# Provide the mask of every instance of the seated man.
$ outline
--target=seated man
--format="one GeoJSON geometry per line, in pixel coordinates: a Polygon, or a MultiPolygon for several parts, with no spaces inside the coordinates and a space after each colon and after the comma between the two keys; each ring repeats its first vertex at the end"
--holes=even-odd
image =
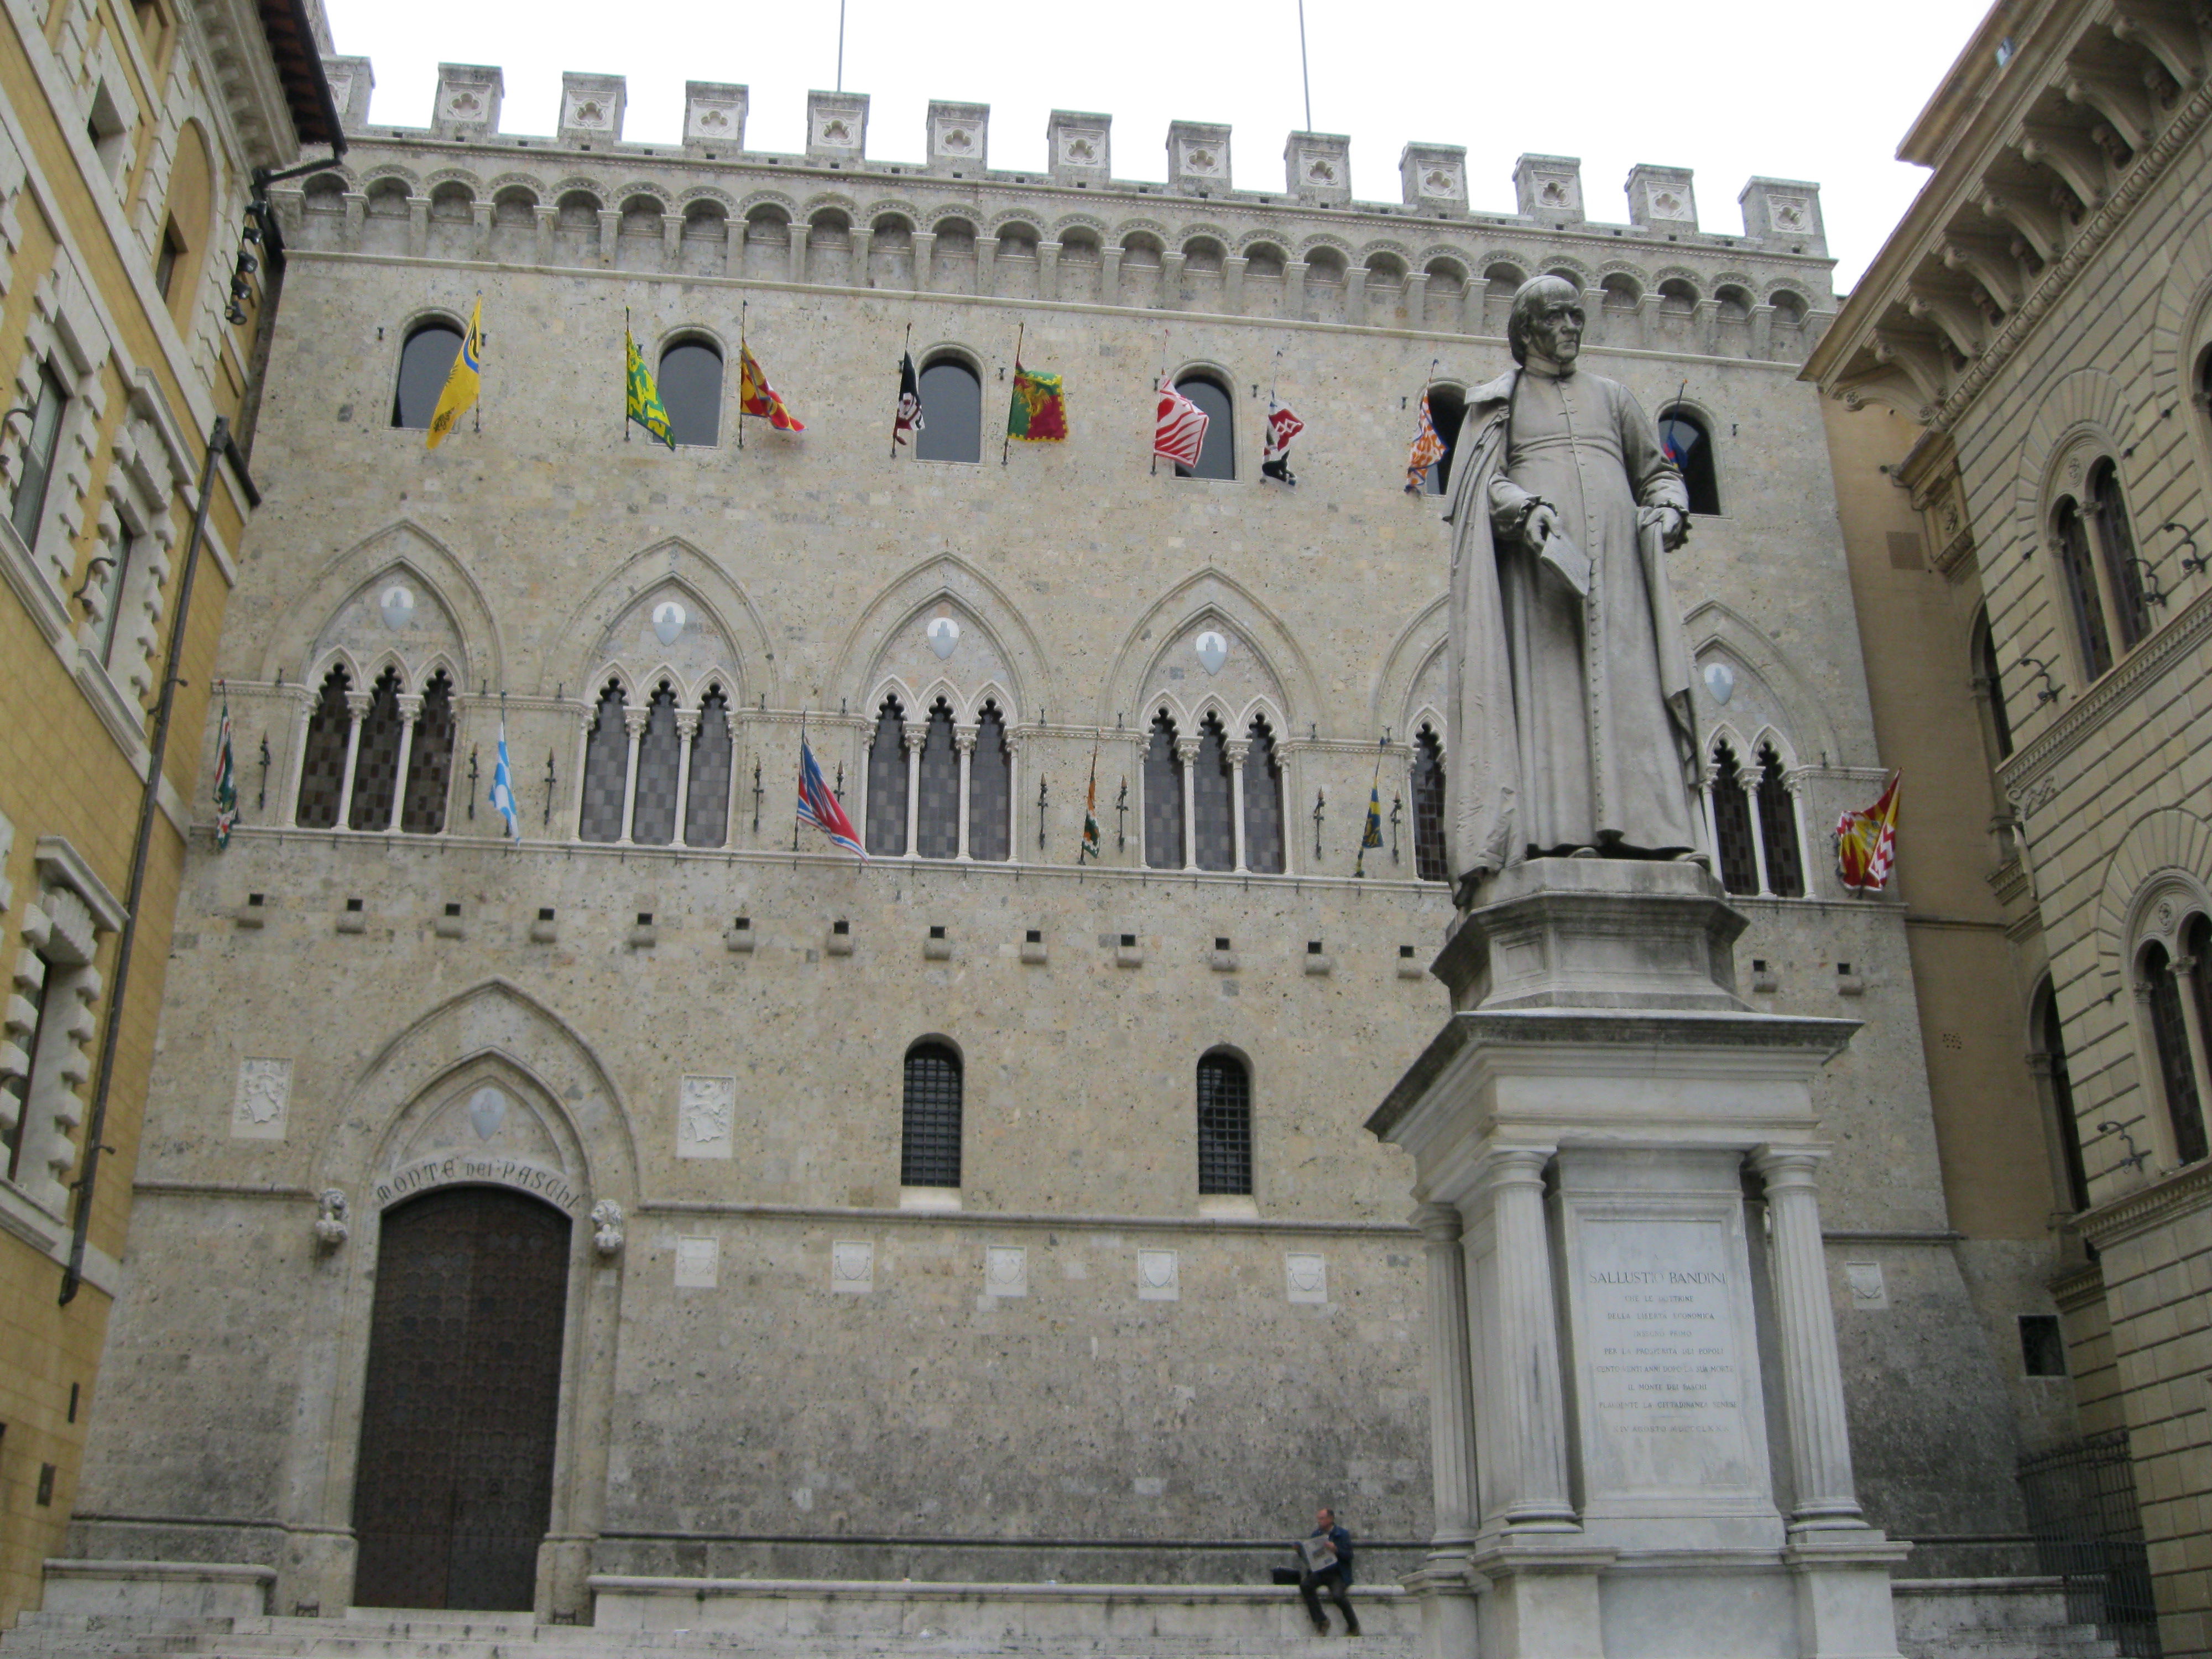
{"type": "Polygon", "coordinates": [[[1331,1628],[1319,1600],[1322,1592],[1327,1591],[1344,1616],[1346,1637],[1360,1634],[1358,1619],[1347,1595],[1352,1577],[1353,1550],[1349,1531],[1336,1523],[1333,1510],[1324,1506],[1316,1512],[1316,1530],[1300,1544],[1304,1566],[1300,1580],[1300,1592],[1318,1634],[1326,1636],[1331,1628]]]}

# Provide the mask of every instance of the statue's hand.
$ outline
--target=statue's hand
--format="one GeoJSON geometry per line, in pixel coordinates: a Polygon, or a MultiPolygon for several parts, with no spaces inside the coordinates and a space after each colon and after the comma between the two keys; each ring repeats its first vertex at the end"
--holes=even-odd
{"type": "Polygon", "coordinates": [[[1678,549],[1686,541],[1689,527],[1687,515],[1682,508],[1670,503],[1664,503],[1644,508],[1639,516],[1644,524],[1656,524],[1662,532],[1662,547],[1669,552],[1678,549]]]}
{"type": "Polygon", "coordinates": [[[1524,519],[1522,529],[1522,538],[1531,550],[1540,552],[1559,527],[1556,512],[1548,503],[1539,501],[1524,519]]]}

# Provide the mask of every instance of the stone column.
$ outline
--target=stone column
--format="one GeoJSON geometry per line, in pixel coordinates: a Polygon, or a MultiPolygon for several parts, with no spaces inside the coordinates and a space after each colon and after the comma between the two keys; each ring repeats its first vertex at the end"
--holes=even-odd
{"type": "Polygon", "coordinates": [[[574,833],[580,840],[585,799],[584,787],[590,734],[594,723],[594,711],[587,708],[580,721],[574,765],[572,774],[575,785],[576,816],[574,833]]]}
{"type": "Polygon", "coordinates": [[[558,210],[554,206],[538,204],[533,209],[535,225],[535,243],[534,263],[541,266],[548,266],[553,263],[554,234],[558,210]]]}
{"type": "Polygon", "coordinates": [[[808,281],[807,260],[811,227],[809,222],[793,221],[789,233],[789,280],[794,283],[803,284],[808,281]]]}
{"type": "Polygon", "coordinates": [[[1650,346],[1660,339],[1662,299],[1656,288],[1646,291],[1639,296],[1638,306],[1638,334],[1637,343],[1640,346],[1650,346]]]}
{"type": "Polygon", "coordinates": [[[1709,356],[1717,355],[1718,301],[1709,296],[1697,301],[1694,316],[1694,330],[1699,352],[1709,356]]]}
{"type": "Polygon", "coordinates": [[[1194,763],[1200,747],[1200,738],[1183,738],[1176,740],[1175,751],[1179,763],[1183,810],[1182,815],[1184,869],[1195,871],[1195,836],[1194,763]]]}
{"type": "Polygon", "coordinates": [[[749,221],[740,217],[733,217],[727,220],[725,258],[726,275],[742,277],[745,273],[744,252],[749,230],[749,221]]]}
{"type": "Polygon", "coordinates": [[[851,251],[848,280],[850,286],[862,289],[871,286],[869,263],[873,228],[865,226],[854,226],[850,231],[851,251]]]}
{"type": "Polygon", "coordinates": [[[663,213],[662,223],[663,270],[675,272],[681,268],[681,246],[684,222],[682,213],[663,213]]]}
{"type": "Polygon", "coordinates": [[[2212,1071],[2208,1070],[2206,1035],[2191,976],[2201,965],[2198,957],[2179,955],[2170,959],[2166,971],[2174,982],[2178,1000],[2181,1007],[2191,1070],[2199,1102],[2212,1101],[2212,1071]]]}
{"type": "Polygon", "coordinates": [[[349,827],[359,745],[363,720],[373,702],[373,694],[368,691],[350,690],[344,694],[349,717],[347,747],[343,766],[337,818],[334,827],[342,830],[349,827]]]}
{"type": "Polygon", "coordinates": [[[1245,256],[1228,255],[1223,260],[1223,309],[1227,314],[1240,315],[1243,313],[1243,281],[1249,261],[1245,256]]]}
{"type": "Polygon", "coordinates": [[[411,746],[416,726],[422,710],[424,697],[419,694],[402,694],[398,700],[401,720],[400,739],[397,757],[395,781],[386,830],[395,833],[401,830],[408,771],[411,756],[411,746]]]}
{"type": "Polygon", "coordinates": [[[1816,1191],[1815,1170],[1824,1153],[1815,1150],[1769,1148],[1754,1156],[1753,1166],[1763,1178],[1771,1215],[1773,1291],[1784,1365],[1784,1382],[1797,1503],[1790,1522],[1792,1529],[1863,1527],[1855,1491],[1843,1391],[1816,1191]]]}
{"type": "Polygon", "coordinates": [[[976,264],[975,292],[979,295],[988,296],[995,294],[995,258],[1000,239],[994,235],[978,234],[975,239],[976,264]]]}
{"type": "Polygon", "coordinates": [[[902,727],[902,742],[907,762],[908,797],[905,856],[910,859],[918,857],[919,803],[919,763],[921,752],[927,738],[927,725],[921,722],[906,722],[902,727]]]}
{"type": "Polygon", "coordinates": [[[602,208],[598,213],[599,232],[597,249],[597,263],[606,265],[613,265],[617,253],[621,216],[619,209],[602,208]]]}
{"type": "Polygon", "coordinates": [[[1474,1422],[1468,1294],[1461,1216],[1454,1206],[1424,1202],[1412,1218],[1426,1242],[1430,1323],[1429,1372],[1434,1495],[1434,1528],[1431,1542],[1431,1558],[1455,1554],[1473,1544],[1477,1520],[1474,1475],[1474,1422]]]}
{"type": "Polygon", "coordinates": [[[681,846],[686,844],[690,781],[694,744],[702,718],[701,710],[679,710],[675,718],[679,743],[678,774],[676,793],[675,820],[672,832],[672,845],[681,846]]]}
{"type": "Polygon", "coordinates": [[[1102,246],[1099,301],[1103,305],[1115,306],[1120,304],[1119,283],[1122,250],[1119,245],[1102,246]]]}
{"type": "Polygon", "coordinates": [[[973,724],[956,726],[954,738],[958,761],[958,811],[957,860],[964,862],[970,860],[969,834],[970,813],[969,809],[972,753],[977,741],[978,729],[973,724]]]}
{"type": "Polygon", "coordinates": [[[411,196],[408,199],[408,222],[407,242],[410,257],[420,259],[427,256],[428,228],[430,203],[427,197],[411,196]]]}
{"type": "Polygon", "coordinates": [[[367,197],[363,191],[346,191],[343,197],[343,214],[342,247],[348,251],[356,251],[360,248],[365,228],[367,197]]]}
{"type": "Polygon", "coordinates": [[[1184,309],[1182,283],[1187,263],[1187,255],[1180,250],[1167,250],[1163,252],[1159,308],[1171,311],[1184,309]]]}
{"type": "Polygon", "coordinates": [[[1471,272],[1462,294],[1460,333],[1474,336],[1482,334],[1486,326],[1487,280],[1471,272]]]}
{"type": "Polygon", "coordinates": [[[1784,781],[1792,819],[1791,829],[1797,845],[1803,889],[1806,896],[1814,896],[1814,864],[1806,832],[1805,788],[1807,775],[1804,768],[1784,772],[1784,781]]]}
{"type": "Polygon", "coordinates": [[[1231,767],[1231,790],[1232,831],[1234,851],[1233,869],[1238,874],[1249,871],[1245,830],[1244,767],[1251,745],[1249,739],[1232,739],[1224,745],[1231,767]]]}
{"type": "Polygon", "coordinates": [[[1746,798],[1751,831],[1750,835],[1759,896],[1772,896],[1773,890],[1765,858],[1763,817],[1757,786],[1757,775],[1748,768],[1739,773],[1739,785],[1746,798]]]}
{"type": "Polygon", "coordinates": [[[1305,316],[1304,281],[1309,264],[1304,260],[1291,259],[1285,261],[1284,268],[1284,287],[1283,317],[1291,319],[1304,319],[1305,316]]]}
{"type": "Polygon", "coordinates": [[[1404,325],[1408,329],[1419,331],[1425,329],[1426,291],[1431,278],[1426,271],[1408,272],[1405,279],[1402,290],[1405,314],[1404,325]]]}
{"type": "Polygon", "coordinates": [[[1346,272],[1344,295],[1345,322],[1349,325],[1364,325],[1369,322],[1366,298],[1367,268],[1362,264],[1349,264],[1346,272]]]}
{"type": "Polygon", "coordinates": [[[1751,311],[1752,356],[1754,359],[1765,360],[1772,356],[1772,331],[1776,309],[1771,304],[1754,305],[1751,311]]]}
{"type": "Polygon", "coordinates": [[[477,201],[471,206],[472,230],[472,253],[474,258],[481,261],[489,257],[491,229],[493,220],[493,204],[488,201],[477,201]]]}
{"type": "Polygon", "coordinates": [[[1573,1529],[1578,1522],[1570,1499],[1563,1387],[1549,1238],[1545,1213],[1544,1172],[1552,1153],[1546,1148],[1504,1148],[1494,1153],[1486,1174],[1494,1209],[1495,1328],[1484,1334],[1498,1348],[1486,1380],[1498,1390],[1493,1445],[1510,1462],[1502,1489],[1509,1495],[1501,1522],[1509,1528],[1573,1529]]]}
{"type": "Polygon", "coordinates": [[[1707,848],[1713,858],[1713,873],[1717,879],[1723,878],[1714,793],[1718,787],[1718,772],[1709,751],[1705,757],[1698,776],[1698,788],[1707,848]]]}
{"type": "Polygon", "coordinates": [[[625,708],[623,717],[627,739],[626,769],[618,844],[627,846],[633,844],[634,817],[637,768],[642,736],[649,721],[651,709],[647,707],[625,708]]]}
{"type": "Polygon", "coordinates": [[[1056,301],[1060,298],[1057,266],[1061,244],[1056,240],[1047,238],[1039,240],[1037,246],[1038,277],[1038,298],[1048,301],[1056,301]]]}
{"type": "Polygon", "coordinates": [[[913,289],[916,292],[927,292],[931,286],[933,249],[936,235],[934,232],[917,229],[912,233],[913,261],[914,266],[913,289]]]}

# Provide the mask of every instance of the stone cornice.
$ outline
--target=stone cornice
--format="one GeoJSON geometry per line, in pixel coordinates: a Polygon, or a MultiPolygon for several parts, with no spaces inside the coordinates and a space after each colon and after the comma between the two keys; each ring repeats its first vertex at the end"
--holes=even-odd
{"type": "Polygon", "coordinates": [[[2136,1237],[2150,1229],[2212,1205],[2212,1161],[2201,1161],[2169,1174],[2136,1191],[2084,1212],[2076,1219],[2082,1237],[2101,1250],[2136,1237]]]}

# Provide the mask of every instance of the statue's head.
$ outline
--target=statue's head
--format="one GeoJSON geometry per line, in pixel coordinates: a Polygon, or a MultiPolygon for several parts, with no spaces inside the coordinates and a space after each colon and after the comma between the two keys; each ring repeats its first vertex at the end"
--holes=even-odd
{"type": "Polygon", "coordinates": [[[1563,277],[1545,274],[1524,283],[1515,295],[1507,325],[1508,343],[1516,362],[1525,364],[1530,349],[1563,367],[1572,362],[1578,353],[1586,319],[1580,289],[1563,277]]]}

